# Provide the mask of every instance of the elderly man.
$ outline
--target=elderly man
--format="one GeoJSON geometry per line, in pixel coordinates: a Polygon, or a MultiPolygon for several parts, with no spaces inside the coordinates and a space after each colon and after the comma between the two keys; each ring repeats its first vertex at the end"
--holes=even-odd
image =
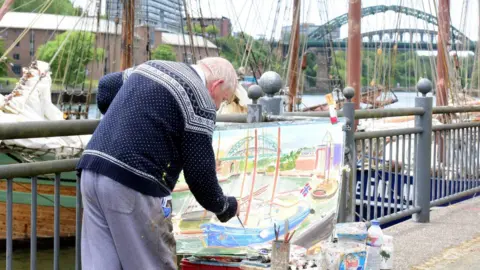
{"type": "Polygon", "coordinates": [[[225,196],[216,177],[215,159],[212,144],[212,135],[215,125],[216,111],[223,101],[232,101],[237,84],[236,74],[232,65],[222,57],[204,58],[195,65],[164,61],[149,61],[125,72],[106,75],[99,83],[98,106],[105,115],[93,135],[77,166],[81,174],[81,187],[84,205],[82,235],[82,269],[175,269],[175,244],[170,217],[171,209],[171,194],[182,170],[191,192],[202,207],[214,213],[221,222],[226,222],[238,214],[237,199],[225,196]]]}

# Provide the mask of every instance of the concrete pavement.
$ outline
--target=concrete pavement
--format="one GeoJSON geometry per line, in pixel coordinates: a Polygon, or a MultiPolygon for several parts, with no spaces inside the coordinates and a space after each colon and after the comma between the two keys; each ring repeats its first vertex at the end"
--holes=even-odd
{"type": "Polygon", "coordinates": [[[416,223],[410,220],[391,227],[384,230],[385,234],[394,236],[394,270],[412,269],[414,270],[447,269],[480,269],[480,196],[466,201],[446,207],[437,207],[431,209],[431,219],[430,223],[416,223]]]}

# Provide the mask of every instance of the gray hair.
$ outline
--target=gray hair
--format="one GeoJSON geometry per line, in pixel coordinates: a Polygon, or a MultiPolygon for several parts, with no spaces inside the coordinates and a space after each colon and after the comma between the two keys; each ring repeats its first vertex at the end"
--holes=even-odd
{"type": "Polygon", "coordinates": [[[211,74],[206,74],[206,78],[208,81],[215,80],[224,80],[224,85],[223,89],[229,89],[234,93],[238,83],[236,71],[231,63],[227,60],[221,57],[208,57],[198,61],[198,64],[203,65],[208,68],[211,74]]]}

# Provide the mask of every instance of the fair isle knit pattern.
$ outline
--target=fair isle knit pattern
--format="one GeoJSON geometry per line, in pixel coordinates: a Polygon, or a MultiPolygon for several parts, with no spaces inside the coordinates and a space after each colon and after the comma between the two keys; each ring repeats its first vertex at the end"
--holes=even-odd
{"type": "Polygon", "coordinates": [[[97,106],[101,113],[105,114],[109,106],[113,100],[119,90],[123,84],[123,83],[130,75],[133,72],[134,68],[129,68],[122,72],[117,72],[105,75],[99,82],[97,94],[97,106]]]}
{"type": "Polygon", "coordinates": [[[216,214],[221,221],[226,221],[235,215],[237,203],[234,197],[226,197],[218,183],[214,153],[212,145],[212,136],[215,125],[216,109],[206,87],[194,69],[187,64],[163,61],[149,61],[126,72],[109,74],[100,80],[97,102],[102,105],[104,116],[94,133],[76,168],[80,169],[88,169],[107,176],[129,187],[149,196],[164,197],[170,195],[182,170],[190,190],[200,204],[206,209],[216,214]]]}
{"type": "MultiPolygon", "coordinates": [[[[143,65],[138,67],[134,72],[154,81],[167,89],[181,107],[181,111],[185,122],[185,129],[190,131],[203,133],[211,136],[215,127],[215,122],[214,122],[216,110],[213,102],[209,96],[207,88],[194,88],[195,86],[191,83],[187,83],[188,78],[179,74],[186,74],[185,66],[183,69],[179,69],[182,64],[178,63],[173,63],[178,68],[176,69],[169,68],[167,65],[163,66],[158,62],[151,65],[143,65]],[[166,70],[175,71],[168,74],[161,70],[166,70]],[[196,89],[193,91],[186,91],[189,89],[196,89]],[[183,82],[185,83],[179,83],[178,81],[183,82]]],[[[190,67],[189,72],[194,72],[190,67]]]]}

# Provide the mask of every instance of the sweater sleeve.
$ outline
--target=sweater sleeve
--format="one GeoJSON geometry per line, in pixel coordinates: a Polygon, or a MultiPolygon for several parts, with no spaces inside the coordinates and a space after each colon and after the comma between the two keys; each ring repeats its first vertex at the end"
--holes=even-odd
{"type": "Polygon", "coordinates": [[[122,86],[124,82],[132,72],[134,68],[130,68],[122,72],[116,72],[108,74],[102,77],[99,81],[97,95],[97,104],[98,108],[102,114],[106,113],[111,103],[122,86]]]}
{"type": "Polygon", "coordinates": [[[236,215],[237,209],[237,200],[233,197],[228,197],[224,195],[222,189],[219,184],[216,174],[216,165],[211,135],[196,133],[189,131],[185,131],[182,144],[182,153],[184,161],[183,169],[185,178],[190,190],[199,204],[207,210],[215,213],[218,218],[221,222],[226,222],[236,215]]]}

